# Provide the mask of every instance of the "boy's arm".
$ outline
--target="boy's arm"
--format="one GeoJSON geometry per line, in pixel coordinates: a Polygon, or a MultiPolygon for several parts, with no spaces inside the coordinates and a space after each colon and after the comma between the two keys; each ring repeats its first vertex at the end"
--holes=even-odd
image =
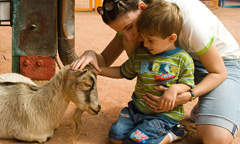
{"type": "Polygon", "coordinates": [[[177,93],[175,94],[180,94],[187,91],[191,89],[191,86],[187,85],[188,84],[179,83],[178,84],[174,84],[169,87],[169,89],[173,90],[177,93]]]}
{"type": "Polygon", "coordinates": [[[172,110],[174,108],[177,95],[187,91],[191,89],[191,87],[185,84],[179,83],[178,84],[174,84],[172,85],[163,93],[162,98],[160,101],[160,105],[159,109],[166,111],[172,110]]]}
{"type": "Polygon", "coordinates": [[[120,73],[120,67],[101,67],[100,70],[101,68],[101,72],[98,73],[99,75],[111,78],[123,78],[120,73]]]}

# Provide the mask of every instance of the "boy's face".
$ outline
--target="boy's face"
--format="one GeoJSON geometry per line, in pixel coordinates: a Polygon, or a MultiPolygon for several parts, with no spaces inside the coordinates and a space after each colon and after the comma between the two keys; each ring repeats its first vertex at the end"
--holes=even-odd
{"type": "Polygon", "coordinates": [[[164,39],[162,37],[158,36],[152,36],[141,34],[142,37],[144,42],[144,46],[147,48],[150,53],[155,54],[161,53],[168,50],[173,49],[171,44],[173,43],[169,40],[169,37],[168,37],[164,39]]]}

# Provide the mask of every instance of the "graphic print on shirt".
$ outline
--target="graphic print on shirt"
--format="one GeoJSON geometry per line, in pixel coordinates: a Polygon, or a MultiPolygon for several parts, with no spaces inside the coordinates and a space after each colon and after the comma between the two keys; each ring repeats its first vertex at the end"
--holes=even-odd
{"type": "Polygon", "coordinates": [[[171,80],[175,78],[176,77],[176,73],[179,71],[179,67],[168,64],[161,64],[157,62],[154,62],[150,63],[147,61],[143,61],[141,65],[141,68],[140,72],[141,74],[148,73],[152,73],[155,81],[159,82],[163,82],[163,83],[171,80]]]}

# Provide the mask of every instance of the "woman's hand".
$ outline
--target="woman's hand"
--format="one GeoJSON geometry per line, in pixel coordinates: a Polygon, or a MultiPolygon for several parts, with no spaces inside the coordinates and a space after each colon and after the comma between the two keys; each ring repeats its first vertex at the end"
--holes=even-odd
{"type": "Polygon", "coordinates": [[[86,65],[90,64],[94,67],[96,71],[100,72],[101,71],[98,65],[97,59],[95,51],[91,50],[88,50],[86,51],[76,60],[71,64],[72,70],[76,70],[78,69],[82,70],[86,65]]]}
{"type": "MultiPolygon", "coordinates": [[[[146,104],[147,104],[151,107],[154,112],[159,113],[164,112],[169,110],[161,109],[161,101],[163,101],[163,97],[156,96],[148,92],[146,92],[146,95],[148,96],[143,96],[143,97],[145,100],[146,104]]],[[[190,98],[191,98],[191,94],[188,92],[183,92],[185,93],[178,94],[176,98],[175,105],[173,106],[175,106],[189,102],[190,98]]],[[[153,87],[157,90],[165,92],[168,88],[161,85],[159,86],[153,87]]]]}

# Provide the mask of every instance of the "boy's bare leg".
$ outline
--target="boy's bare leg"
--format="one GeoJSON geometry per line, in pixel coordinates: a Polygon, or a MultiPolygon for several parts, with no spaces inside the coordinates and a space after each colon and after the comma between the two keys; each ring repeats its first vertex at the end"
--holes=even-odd
{"type": "Polygon", "coordinates": [[[170,138],[167,134],[164,138],[159,144],[169,144],[170,142],[170,138]]]}
{"type": "Polygon", "coordinates": [[[119,141],[111,140],[109,141],[113,144],[123,144],[123,141],[119,141]]]}

